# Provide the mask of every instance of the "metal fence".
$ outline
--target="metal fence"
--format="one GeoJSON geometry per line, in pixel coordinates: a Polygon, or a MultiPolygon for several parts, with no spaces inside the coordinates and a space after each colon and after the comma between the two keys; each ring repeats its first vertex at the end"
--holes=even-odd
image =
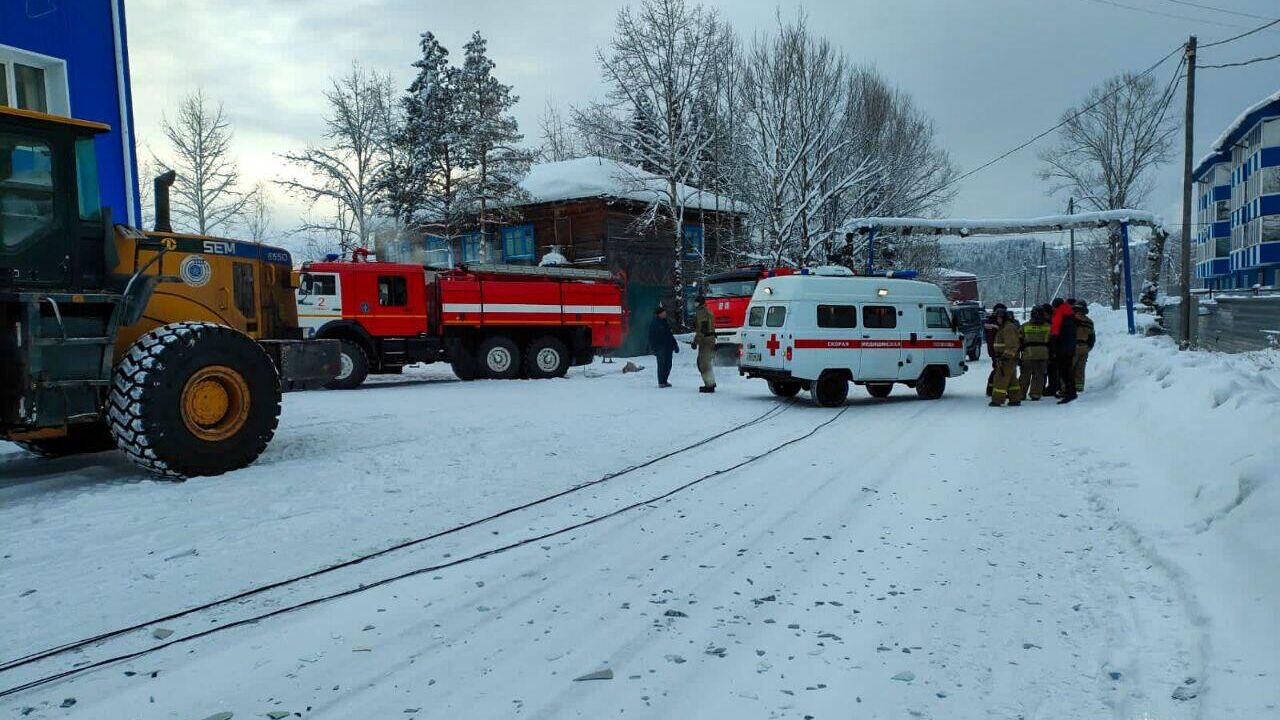
{"type": "MultiPolygon", "coordinates": [[[[1280,293],[1244,292],[1193,296],[1192,301],[1196,319],[1192,324],[1192,344],[1206,349],[1227,352],[1243,352],[1280,347],[1280,293]]],[[[1168,334],[1177,337],[1180,328],[1181,308],[1179,302],[1164,303],[1160,308],[1161,325],[1168,334]]]]}

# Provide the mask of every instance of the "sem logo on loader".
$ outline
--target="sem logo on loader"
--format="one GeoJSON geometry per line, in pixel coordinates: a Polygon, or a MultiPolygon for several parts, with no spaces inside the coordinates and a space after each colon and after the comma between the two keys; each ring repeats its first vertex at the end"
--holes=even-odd
{"type": "Polygon", "coordinates": [[[236,254],[236,247],[234,242],[224,241],[203,241],[204,252],[211,254],[226,255],[232,255],[236,254]]]}
{"type": "Polygon", "coordinates": [[[189,255],[181,262],[179,271],[182,281],[186,284],[193,287],[202,287],[208,283],[211,275],[210,266],[204,258],[198,255],[189,255]]]}

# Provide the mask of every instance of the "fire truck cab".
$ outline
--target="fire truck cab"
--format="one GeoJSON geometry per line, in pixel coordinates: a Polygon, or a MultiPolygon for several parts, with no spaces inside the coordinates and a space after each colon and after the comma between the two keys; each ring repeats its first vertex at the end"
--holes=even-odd
{"type": "Polygon", "coordinates": [[[853,275],[847,268],[823,267],[808,274],[769,278],[759,282],[748,308],[739,373],[750,377],[766,379],[773,394],[787,398],[808,389],[815,403],[828,408],[844,404],[851,384],[863,385],[874,398],[887,397],[896,383],[913,388],[922,399],[941,398],[948,377],[957,377],[967,370],[962,339],[949,312],[949,303],[936,285],[917,281],[853,275]]]}
{"type": "Polygon", "coordinates": [[[597,353],[617,348],[625,334],[627,318],[620,279],[605,271],[572,268],[495,265],[473,265],[440,271],[413,264],[349,261],[311,262],[302,266],[297,297],[300,324],[309,337],[340,340],[342,371],[328,387],[345,390],[360,385],[369,373],[399,373],[406,364],[448,362],[461,380],[562,377],[570,366],[588,364],[597,353]]]}
{"type": "Polygon", "coordinates": [[[791,275],[797,271],[792,268],[770,268],[764,265],[744,265],[734,269],[710,275],[705,279],[705,292],[708,308],[714,314],[717,350],[732,354],[735,360],[741,343],[741,332],[751,298],[759,281],[768,277],[791,275]]]}

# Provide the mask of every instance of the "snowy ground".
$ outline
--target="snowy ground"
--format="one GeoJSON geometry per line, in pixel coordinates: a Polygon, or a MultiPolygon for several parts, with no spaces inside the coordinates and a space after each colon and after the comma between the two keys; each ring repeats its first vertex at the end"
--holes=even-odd
{"type": "Polygon", "coordinates": [[[333,573],[0,675],[0,689],[330,593],[562,530],[639,502],[631,511],[477,560],[422,574],[0,698],[0,717],[149,718],[263,717],[350,718],[646,717],[1211,718],[1280,716],[1280,487],[1275,429],[1280,421],[1280,358],[1178,353],[1163,339],[1127,338],[1121,317],[1100,313],[1101,336],[1089,389],[1076,404],[986,408],[981,362],[938,402],[921,402],[902,387],[886,402],[855,394],[843,413],[774,401],[762,385],[722,372],[717,395],[698,395],[691,352],[677,356],[676,389],[657,391],[650,371],[623,376],[621,363],[592,365],[561,381],[461,383],[433,368],[357,391],[290,394],[277,438],[258,465],[235,474],[174,484],[145,479],[112,453],[48,462],[0,450],[0,662],[311,570],[473,520],[597,478],[760,417],[758,422],[680,454],[572,494],[333,573]],[[612,680],[573,681],[607,668],[612,680]],[[706,477],[664,499],[642,502],[706,477]]]}

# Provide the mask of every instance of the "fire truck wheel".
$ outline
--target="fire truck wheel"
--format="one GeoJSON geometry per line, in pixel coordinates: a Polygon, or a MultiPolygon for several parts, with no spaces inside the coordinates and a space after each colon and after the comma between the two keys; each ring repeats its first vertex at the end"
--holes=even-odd
{"type": "Polygon", "coordinates": [[[940,368],[932,367],[926,369],[917,382],[916,390],[919,397],[928,400],[934,400],[943,397],[946,385],[946,375],[940,368]]]}
{"type": "Polygon", "coordinates": [[[835,372],[825,370],[813,384],[811,390],[811,395],[814,402],[821,407],[838,407],[844,404],[848,398],[849,388],[849,383],[846,377],[835,372]]]}
{"type": "Polygon", "coordinates": [[[525,359],[526,366],[525,371],[528,377],[534,379],[544,379],[564,376],[567,372],[571,360],[568,349],[563,342],[553,337],[545,336],[536,339],[529,345],[525,359]]]}
{"type": "Polygon", "coordinates": [[[868,393],[875,398],[886,398],[891,394],[893,387],[893,383],[867,383],[865,386],[868,393]]]}
{"type": "Polygon", "coordinates": [[[801,389],[801,384],[793,381],[779,380],[769,380],[768,385],[770,392],[777,397],[789,398],[796,396],[801,389]]]}
{"type": "Polygon", "coordinates": [[[106,424],[101,422],[70,425],[67,429],[67,434],[63,436],[22,441],[16,441],[16,444],[29,452],[43,457],[52,458],[85,453],[98,452],[113,449],[117,446],[106,424]]]}
{"type": "Polygon", "coordinates": [[[512,379],[518,377],[521,368],[520,361],[520,347],[512,340],[504,336],[495,336],[487,339],[480,344],[478,355],[479,364],[484,376],[493,379],[512,379]]]}
{"type": "Polygon", "coordinates": [[[369,364],[367,356],[362,347],[357,343],[343,338],[340,342],[340,369],[338,375],[324,387],[331,389],[353,389],[359,387],[367,377],[369,370],[369,364]]]}
{"type": "Polygon", "coordinates": [[[207,322],[177,322],[154,329],[137,340],[116,366],[108,400],[107,419],[118,446],[133,463],[155,474],[173,478],[216,475],[248,466],[261,454],[275,433],[281,406],[280,378],[269,356],[257,342],[235,329],[207,322]]]}

